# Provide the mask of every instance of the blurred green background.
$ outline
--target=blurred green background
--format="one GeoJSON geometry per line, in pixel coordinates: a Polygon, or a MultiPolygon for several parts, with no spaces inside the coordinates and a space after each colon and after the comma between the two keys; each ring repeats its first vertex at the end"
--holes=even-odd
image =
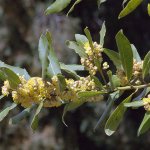
{"type": "MultiPolygon", "coordinates": [[[[150,45],[150,17],[148,17],[146,5],[148,0],[144,1],[141,6],[136,9],[133,13],[120,20],[117,19],[118,15],[122,8],[122,0],[108,0],[98,9],[96,0],[83,0],[80,4],[76,6],[74,10],[69,17],[65,15],[70,8],[66,8],[64,12],[57,14],[46,16],[44,15],[44,11],[53,0],[0,0],[0,59],[6,63],[18,66],[25,67],[32,76],[41,76],[41,68],[38,56],[38,41],[40,34],[48,29],[52,34],[54,46],[60,61],[67,63],[79,63],[79,58],[73,51],[68,49],[65,45],[65,40],[74,40],[74,33],[83,33],[83,29],[88,26],[91,32],[94,41],[99,41],[99,31],[104,20],[106,21],[107,32],[105,42],[105,47],[116,50],[115,37],[116,33],[121,29],[123,29],[125,34],[129,39],[137,48],[142,57],[149,51],[150,45]]],[[[0,150],[101,150],[136,150],[134,149],[143,150],[149,150],[150,137],[149,133],[137,138],[136,132],[144,114],[143,109],[128,111],[117,133],[110,137],[106,136],[103,130],[103,126],[99,127],[95,133],[93,129],[100,116],[105,108],[105,102],[100,103],[92,104],[86,104],[74,111],[67,114],[65,118],[68,128],[62,123],[61,119],[63,107],[59,108],[44,109],[40,116],[39,130],[34,133],[31,130],[29,124],[30,118],[29,118],[18,125],[8,125],[8,117],[0,124],[0,150]]],[[[0,108],[2,109],[10,99],[9,97],[0,102],[0,108]]],[[[10,117],[18,113],[23,108],[17,108],[8,116],[10,117]]]]}

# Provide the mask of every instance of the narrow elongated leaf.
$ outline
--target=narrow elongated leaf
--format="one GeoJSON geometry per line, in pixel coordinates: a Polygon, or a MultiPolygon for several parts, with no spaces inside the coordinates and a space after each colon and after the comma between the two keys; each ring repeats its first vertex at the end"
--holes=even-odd
{"type": "Polygon", "coordinates": [[[72,0],[57,0],[53,3],[46,9],[45,14],[48,15],[48,14],[52,14],[60,12],[68,6],[71,1],[72,0]]]}
{"type": "Polygon", "coordinates": [[[66,45],[71,49],[75,50],[76,53],[79,54],[80,57],[86,58],[87,56],[87,54],[85,52],[84,48],[83,48],[76,43],[77,42],[70,41],[66,41],[66,45]]]}
{"type": "Polygon", "coordinates": [[[65,77],[63,75],[59,74],[56,76],[58,77],[59,87],[60,92],[62,92],[66,89],[67,83],[66,85],[65,77]]]}
{"type": "Polygon", "coordinates": [[[144,88],[142,92],[136,97],[131,101],[138,101],[143,100],[141,99],[147,95],[147,88],[148,87],[144,88]]]}
{"type": "Polygon", "coordinates": [[[101,63],[102,65],[102,59],[94,59],[94,63],[96,67],[97,67],[99,72],[101,72],[102,68],[101,63]]]}
{"type": "Polygon", "coordinates": [[[143,80],[150,72],[150,50],[145,57],[144,59],[143,66],[142,74],[143,76],[143,80]]]}
{"type": "Polygon", "coordinates": [[[85,43],[89,42],[86,36],[84,35],[79,34],[75,34],[75,38],[77,42],[79,45],[84,46],[85,44],[85,43]]]}
{"type": "Polygon", "coordinates": [[[67,126],[67,124],[65,122],[64,118],[67,112],[70,111],[71,111],[79,107],[85,103],[85,101],[81,100],[77,100],[73,102],[71,102],[65,105],[63,112],[62,118],[62,122],[67,126]]]}
{"type": "Polygon", "coordinates": [[[9,124],[16,124],[20,123],[23,119],[30,115],[31,111],[35,108],[36,105],[34,105],[29,108],[24,109],[24,110],[15,116],[11,118],[10,117],[9,124]]]}
{"type": "Polygon", "coordinates": [[[131,46],[129,41],[125,35],[124,35],[122,31],[119,31],[116,36],[116,41],[118,48],[120,56],[120,57],[122,64],[124,70],[129,81],[131,79],[133,70],[133,55],[131,46]]]}
{"type": "Polygon", "coordinates": [[[143,134],[147,131],[149,130],[150,126],[150,112],[146,112],[144,117],[142,121],[138,130],[138,133],[137,133],[139,137],[142,133],[143,134]]]}
{"type": "Polygon", "coordinates": [[[18,76],[19,75],[17,75],[11,70],[7,68],[3,67],[1,67],[0,70],[3,74],[6,80],[7,79],[8,80],[11,87],[11,88],[15,89],[18,85],[18,84],[22,83],[21,82],[18,76]]]}
{"type": "Polygon", "coordinates": [[[119,54],[116,52],[115,51],[104,48],[104,53],[111,59],[109,60],[113,60],[112,61],[116,67],[117,68],[121,68],[121,62],[119,54]]]}
{"type": "Polygon", "coordinates": [[[10,69],[11,70],[17,74],[21,75],[22,77],[23,75],[26,80],[30,79],[30,76],[26,70],[21,68],[8,65],[1,61],[0,62],[0,67],[4,67],[10,69]]]}
{"type": "Polygon", "coordinates": [[[109,136],[111,136],[117,129],[123,118],[123,116],[127,109],[128,108],[124,107],[124,103],[128,103],[131,99],[132,95],[131,95],[128,97],[118,105],[116,109],[113,111],[111,115],[107,121],[105,125],[105,133],[109,136]]]}
{"type": "Polygon", "coordinates": [[[109,102],[104,111],[97,123],[95,127],[94,128],[94,132],[97,128],[97,127],[101,125],[108,116],[111,110],[114,103],[114,99],[111,99],[110,96],[108,100],[109,102]]]}
{"type": "Polygon", "coordinates": [[[101,95],[102,94],[106,94],[106,92],[100,91],[86,91],[82,92],[78,92],[77,96],[78,94],[78,98],[82,99],[83,98],[89,98],[95,96],[101,95]]]}
{"type": "Polygon", "coordinates": [[[45,79],[47,73],[48,61],[49,46],[49,43],[46,36],[42,34],[40,38],[39,43],[38,49],[39,51],[39,57],[41,62],[42,68],[42,78],[45,79]]]}
{"type": "Polygon", "coordinates": [[[134,101],[129,103],[125,103],[124,106],[127,107],[134,107],[135,108],[140,107],[144,105],[142,100],[138,101],[134,101]]]}
{"type": "MultiPolygon", "coordinates": [[[[69,66],[62,63],[60,63],[60,68],[70,75],[77,79],[79,79],[81,77],[77,75],[77,74],[73,69],[72,71],[72,66],[71,68],[69,64],[69,66]]],[[[74,68],[74,67],[73,66],[73,68],[74,68]]]]}
{"type": "Polygon", "coordinates": [[[150,2],[147,6],[148,15],[150,16],[150,2]]]}
{"type": "Polygon", "coordinates": [[[89,31],[87,26],[84,30],[85,33],[88,39],[91,49],[94,49],[92,38],[90,31],[89,31]]]}
{"type": "Polygon", "coordinates": [[[92,76],[92,80],[93,79],[96,86],[98,88],[101,90],[104,90],[104,88],[102,84],[99,79],[95,76],[92,76]]]}
{"type": "Polygon", "coordinates": [[[1,121],[7,116],[9,112],[17,106],[17,104],[13,103],[12,102],[11,106],[6,107],[3,111],[0,112],[0,121],[1,121]]]}
{"type": "Polygon", "coordinates": [[[112,71],[108,70],[110,71],[107,71],[107,73],[109,80],[109,84],[112,92],[113,91],[115,87],[114,84],[113,80],[112,76],[113,78],[112,71]]]}
{"type": "Polygon", "coordinates": [[[66,68],[67,67],[69,70],[76,71],[84,71],[84,69],[85,71],[84,66],[75,64],[65,65],[66,64],[60,63],[60,66],[63,67],[64,67],[64,64],[66,68]]]}
{"type": "Polygon", "coordinates": [[[67,14],[67,16],[73,11],[75,6],[82,1],[80,0],[76,0],[75,2],[70,9],[67,14]]]}
{"type": "Polygon", "coordinates": [[[100,31],[100,45],[102,45],[103,47],[104,43],[104,37],[105,39],[106,29],[105,22],[103,22],[102,27],[100,31]]]}
{"type": "Polygon", "coordinates": [[[102,115],[98,121],[94,129],[95,131],[96,129],[96,128],[102,124],[109,115],[115,100],[119,98],[120,94],[120,93],[121,92],[118,91],[114,92],[110,94],[106,104],[106,107],[102,115]]]}
{"type": "Polygon", "coordinates": [[[49,56],[48,54],[49,65],[47,69],[47,72],[50,77],[52,77],[58,74],[62,74],[61,73],[59,62],[57,57],[55,53],[52,45],[52,40],[51,35],[48,31],[46,35],[46,36],[49,43],[49,56]]]}
{"type": "Polygon", "coordinates": [[[143,0],[130,0],[126,6],[120,13],[118,18],[120,19],[131,13],[133,11],[141,4],[143,0]]]}
{"type": "Polygon", "coordinates": [[[141,62],[142,61],[140,56],[136,48],[132,43],[131,45],[132,50],[133,54],[133,57],[136,61],[141,62]]]}
{"type": "Polygon", "coordinates": [[[39,104],[38,108],[37,108],[32,120],[31,124],[31,128],[34,130],[36,130],[38,126],[39,118],[38,120],[38,115],[40,112],[43,106],[43,101],[39,104]]]}

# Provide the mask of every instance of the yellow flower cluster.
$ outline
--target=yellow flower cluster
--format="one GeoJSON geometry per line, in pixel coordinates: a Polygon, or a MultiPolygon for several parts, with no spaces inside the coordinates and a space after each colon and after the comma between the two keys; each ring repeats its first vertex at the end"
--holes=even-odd
{"type": "Polygon", "coordinates": [[[137,62],[134,58],[133,63],[133,74],[135,77],[139,77],[142,73],[143,61],[139,62],[137,62]]]}
{"type": "MultiPolygon", "coordinates": [[[[94,81],[90,76],[86,77],[81,77],[79,80],[75,81],[72,79],[65,79],[67,85],[65,90],[60,92],[58,78],[57,76],[54,76],[51,82],[47,81],[43,81],[43,79],[39,77],[34,77],[30,78],[27,82],[24,78],[25,77],[20,77],[21,82],[15,90],[11,88],[8,81],[6,81],[5,80],[4,85],[2,88],[2,93],[4,96],[8,96],[11,92],[14,103],[21,104],[21,105],[26,108],[29,107],[34,104],[38,104],[42,101],[44,100],[44,107],[57,107],[61,105],[62,105],[63,102],[66,102],[78,100],[78,96],[77,93],[81,91],[96,91],[96,87],[94,81]]],[[[93,98],[86,100],[88,101],[95,101],[99,98],[98,96],[93,98]]]]}
{"type": "MultiPolygon", "coordinates": [[[[138,80],[135,81],[136,86],[137,85],[140,85],[141,83],[140,78],[142,74],[143,61],[139,62],[137,62],[134,58],[133,63],[133,77],[138,80]]],[[[128,84],[128,81],[124,71],[120,69],[118,69],[116,73],[116,74],[119,78],[121,82],[121,86],[124,86],[128,84]]]]}
{"type": "Polygon", "coordinates": [[[143,98],[144,107],[146,111],[150,111],[150,93],[147,98],[143,98]]]}
{"type": "Polygon", "coordinates": [[[72,79],[65,79],[67,85],[67,89],[65,91],[61,92],[59,89],[58,79],[57,76],[54,76],[52,79],[52,84],[55,85],[55,89],[57,90],[55,90],[57,97],[61,98],[62,100],[66,102],[70,101],[74,101],[78,99],[77,93],[81,91],[96,91],[96,87],[93,78],[92,80],[90,76],[86,77],[80,77],[80,79],[76,81],[72,79]]]}
{"type": "Polygon", "coordinates": [[[100,45],[96,43],[98,42],[94,42],[93,45],[94,48],[92,49],[88,41],[84,46],[85,52],[87,54],[87,58],[81,58],[81,64],[88,70],[91,75],[95,75],[98,69],[96,65],[95,67],[94,59],[95,60],[103,59],[102,58],[103,47],[100,45]]]}
{"type": "MultiPolygon", "coordinates": [[[[77,95],[75,94],[81,91],[97,91],[95,83],[93,79],[92,80],[90,76],[86,76],[88,77],[79,77],[81,78],[77,81],[72,80],[74,79],[70,79],[66,80],[66,82],[68,86],[70,92],[72,92],[69,94],[73,96],[71,98],[73,101],[78,99],[77,95]]],[[[87,102],[94,102],[101,101],[103,99],[103,95],[99,95],[97,96],[96,96],[89,98],[86,99],[87,102]]]]}
{"type": "MultiPolygon", "coordinates": [[[[49,82],[43,81],[42,78],[38,77],[35,77],[31,78],[27,81],[22,77],[20,77],[21,82],[16,89],[17,90],[11,90],[8,80],[4,82],[4,86],[2,88],[2,94],[4,95],[8,95],[10,92],[12,95],[13,101],[18,104],[20,104],[24,107],[29,107],[33,104],[38,104],[44,99],[48,100],[49,99],[53,99],[51,93],[53,92],[54,86],[49,82]]],[[[57,104],[56,101],[52,103],[51,102],[51,106],[58,106],[58,102],[57,104]]],[[[60,103],[59,104],[60,106],[60,103]]]]}

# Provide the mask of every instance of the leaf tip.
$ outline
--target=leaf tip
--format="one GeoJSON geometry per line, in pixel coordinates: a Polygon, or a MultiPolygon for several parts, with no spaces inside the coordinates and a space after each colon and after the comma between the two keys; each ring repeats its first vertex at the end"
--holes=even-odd
{"type": "Polygon", "coordinates": [[[62,121],[65,126],[68,127],[68,126],[65,121],[64,118],[64,114],[62,117],[62,121]]]}
{"type": "Polygon", "coordinates": [[[105,129],[105,132],[107,136],[110,136],[115,132],[109,129],[105,129]]]}

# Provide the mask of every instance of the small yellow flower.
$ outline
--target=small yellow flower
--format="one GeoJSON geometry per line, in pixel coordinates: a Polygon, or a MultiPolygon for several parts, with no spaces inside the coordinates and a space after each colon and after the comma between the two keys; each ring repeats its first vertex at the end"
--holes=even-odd
{"type": "Polygon", "coordinates": [[[86,42],[84,45],[85,53],[87,54],[87,58],[81,58],[81,63],[85,68],[85,69],[89,71],[90,75],[95,75],[98,69],[95,65],[95,59],[102,59],[102,54],[101,54],[103,51],[103,47],[100,45],[96,43],[98,42],[93,42],[93,50],[91,47],[89,43],[90,42],[86,42]]]}
{"type": "Polygon", "coordinates": [[[6,81],[4,82],[4,86],[2,87],[2,91],[3,95],[5,95],[12,94],[12,98],[15,103],[18,104],[22,104],[20,105],[26,108],[26,107],[30,107],[34,104],[38,104],[42,101],[44,100],[44,107],[57,107],[61,105],[65,102],[65,103],[78,100],[78,98],[77,93],[80,91],[96,91],[96,87],[94,81],[90,76],[86,77],[82,77],[78,80],[76,81],[72,79],[65,79],[67,85],[66,86],[66,90],[62,92],[59,89],[59,81],[57,76],[55,76],[52,78],[52,82],[46,81],[39,77],[33,77],[28,80],[28,81],[23,78],[25,77],[19,77],[21,81],[21,82],[16,89],[11,89],[11,88],[8,81],[6,81]]]}
{"type": "Polygon", "coordinates": [[[143,98],[144,107],[146,111],[150,111],[150,98],[143,98]]]}
{"type": "Polygon", "coordinates": [[[110,67],[109,66],[107,62],[104,62],[103,65],[103,69],[106,70],[110,67]]]}
{"type": "Polygon", "coordinates": [[[10,88],[11,90],[9,83],[9,81],[7,80],[5,81],[4,82],[4,86],[2,86],[2,93],[4,96],[8,96],[10,92],[10,88]]]}

